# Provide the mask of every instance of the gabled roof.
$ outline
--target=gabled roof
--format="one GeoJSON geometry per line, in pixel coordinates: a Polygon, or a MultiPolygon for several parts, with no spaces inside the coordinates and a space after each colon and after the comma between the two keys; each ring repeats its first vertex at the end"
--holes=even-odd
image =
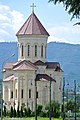
{"type": "Polygon", "coordinates": [[[32,13],[23,25],[17,33],[16,36],[23,35],[45,35],[49,36],[49,34],[43,26],[37,17],[34,13],[32,13]]]}
{"type": "Polygon", "coordinates": [[[13,65],[17,62],[8,62],[10,63],[5,63],[4,68],[5,69],[12,69],[13,67],[13,65]]]}
{"type": "Polygon", "coordinates": [[[14,81],[14,75],[13,74],[7,77],[8,78],[3,79],[3,82],[14,81]]]}
{"type": "Polygon", "coordinates": [[[37,61],[33,64],[39,66],[41,66],[39,65],[46,66],[46,64],[40,60],[37,61]]]}
{"type": "Polygon", "coordinates": [[[59,62],[46,62],[46,69],[54,69],[54,70],[59,72],[63,72],[63,71],[60,66],[59,62]]]}
{"type": "Polygon", "coordinates": [[[60,66],[59,62],[46,62],[46,68],[49,69],[56,69],[57,65],[59,68],[60,66]]]}
{"type": "Polygon", "coordinates": [[[20,61],[13,63],[6,63],[4,67],[4,69],[8,69],[17,70],[36,70],[37,68],[32,62],[25,60],[21,61],[20,59],[20,61]]]}
{"type": "Polygon", "coordinates": [[[36,70],[37,68],[33,63],[29,61],[24,60],[14,66],[13,69],[14,70],[36,70]]]}
{"type": "Polygon", "coordinates": [[[52,81],[56,82],[57,81],[48,75],[46,74],[37,74],[36,77],[36,79],[34,80],[39,81],[52,81]]]}
{"type": "Polygon", "coordinates": [[[55,70],[56,71],[60,72],[60,71],[64,72],[63,71],[60,67],[61,66],[57,66],[55,70]]]}
{"type": "Polygon", "coordinates": [[[63,73],[63,71],[60,67],[60,66],[59,62],[45,62],[45,63],[40,60],[39,60],[35,62],[34,65],[39,66],[46,66],[46,69],[54,69],[56,71],[60,71],[58,72],[62,71],[63,73]]]}

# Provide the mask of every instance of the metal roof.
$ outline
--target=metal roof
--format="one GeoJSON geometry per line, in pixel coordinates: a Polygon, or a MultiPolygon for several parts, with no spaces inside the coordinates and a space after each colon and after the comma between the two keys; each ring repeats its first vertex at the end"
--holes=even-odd
{"type": "Polygon", "coordinates": [[[33,12],[26,21],[19,30],[16,35],[16,36],[23,35],[45,35],[49,36],[49,34],[43,26],[37,17],[33,12]]]}

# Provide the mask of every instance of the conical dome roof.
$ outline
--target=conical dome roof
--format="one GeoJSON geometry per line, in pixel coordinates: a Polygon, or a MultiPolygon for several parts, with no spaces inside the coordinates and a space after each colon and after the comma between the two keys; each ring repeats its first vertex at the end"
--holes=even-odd
{"type": "Polygon", "coordinates": [[[35,12],[33,12],[22,26],[19,31],[18,31],[16,35],[18,36],[21,35],[45,35],[49,36],[49,34],[43,26],[37,17],[34,13],[35,12]]]}

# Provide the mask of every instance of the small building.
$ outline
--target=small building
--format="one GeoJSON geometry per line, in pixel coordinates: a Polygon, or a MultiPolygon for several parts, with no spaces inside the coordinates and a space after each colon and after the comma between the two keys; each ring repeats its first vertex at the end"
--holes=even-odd
{"type": "MultiPolygon", "coordinates": [[[[58,101],[61,105],[62,101],[62,70],[60,66],[59,62],[47,62],[46,59],[46,52],[47,42],[49,35],[49,34],[43,26],[33,11],[26,21],[19,30],[16,35],[17,36],[18,44],[18,60],[17,62],[7,63],[4,65],[3,80],[3,96],[4,104],[8,110],[9,108],[10,110],[11,106],[12,106],[16,108],[17,110],[18,104],[20,108],[22,104],[23,105],[26,107],[30,107],[30,108],[33,112],[35,108],[35,97],[37,100],[37,104],[41,104],[41,105],[45,106],[48,101],[49,103],[50,89],[50,80],[51,82],[51,99],[54,100],[58,101]]],[[[55,52],[54,50],[53,53],[55,52]]]]}

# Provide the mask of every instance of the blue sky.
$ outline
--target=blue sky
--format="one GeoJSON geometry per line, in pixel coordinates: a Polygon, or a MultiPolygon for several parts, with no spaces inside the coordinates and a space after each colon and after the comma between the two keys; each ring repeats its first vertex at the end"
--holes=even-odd
{"type": "Polygon", "coordinates": [[[49,32],[50,36],[48,40],[48,42],[54,41],[61,42],[71,43],[76,44],[80,44],[80,26],[74,26],[72,25],[78,21],[79,20],[73,19],[74,20],[70,21],[71,16],[65,11],[65,9],[62,4],[58,5],[53,5],[53,3],[48,3],[48,0],[0,0],[0,42],[10,42],[17,41],[17,39],[15,35],[16,33],[25,21],[28,18],[32,11],[30,10],[32,10],[30,6],[33,3],[35,3],[36,7],[35,9],[35,13],[41,22],[48,32],[49,32]]]}

